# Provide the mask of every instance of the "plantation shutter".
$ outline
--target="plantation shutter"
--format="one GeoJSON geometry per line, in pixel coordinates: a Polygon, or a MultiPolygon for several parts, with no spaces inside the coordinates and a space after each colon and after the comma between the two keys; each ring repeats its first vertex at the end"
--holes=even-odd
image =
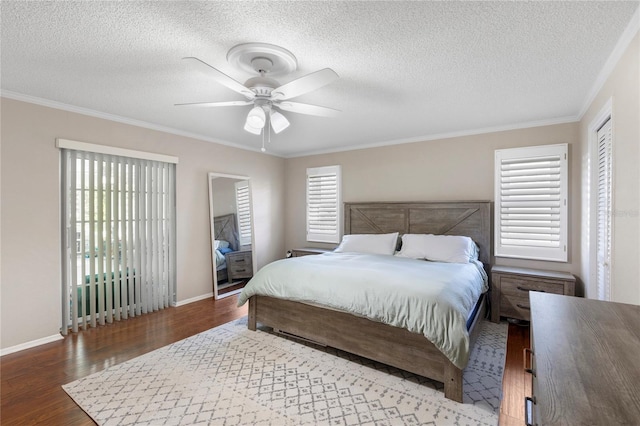
{"type": "Polygon", "coordinates": [[[611,243],[612,175],[612,127],[610,118],[597,132],[598,147],[597,192],[597,200],[596,223],[597,230],[596,249],[596,257],[597,289],[598,299],[603,300],[610,300],[610,280],[611,243]]]}
{"type": "Polygon", "coordinates": [[[239,238],[240,245],[250,245],[252,241],[251,212],[249,185],[248,181],[235,182],[236,199],[237,215],[239,238]]]}
{"type": "Polygon", "coordinates": [[[328,167],[311,168],[307,169],[307,241],[334,243],[338,243],[340,238],[340,166],[326,166],[328,167]]]}
{"type": "Polygon", "coordinates": [[[495,224],[496,256],[556,261],[567,261],[567,144],[499,150],[496,151],[496,195],[495,224]]]}

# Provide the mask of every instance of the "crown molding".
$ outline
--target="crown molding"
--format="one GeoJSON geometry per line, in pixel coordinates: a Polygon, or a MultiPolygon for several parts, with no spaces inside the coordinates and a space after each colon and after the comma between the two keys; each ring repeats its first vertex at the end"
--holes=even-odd
{"type": "Polygon", "coordinates": [[[348,147],[331,149],[310,151],[284,156],[284,158],[294,158],[308,156],[327,154],[388,146],[454,138],[506,131],[548,126],[553,125],[571,123],[579,121],[578,116],[567,116],[553,119],[519,123],[499,126],[442,133],[409,138],[400,139],[389,141],[383,141],[348,147]]]}
{"type": "Polygon", "coordinates": [[[280,157],[279,155],[267,152],[263,153],[257,148],[253,149],[236,143],[212,138],[198,134],[184,131],[139,120],[129,118],[85,108],[45,99],[6,90],[0,90],[0,97],[6,98],[56,109],[107,120],[175,135],[227,146],[248,151],[255,152],[280,157]]]}
{"type": "Polygon", "coordinates": [[[620,59],[626,51],[630,44],[640,29],[640,6],[639,6],[615,46],[612,52],[605,63],[591,89],[588,93],[585,99],[578,115],[578,119],[581,120],[604,85],[620,59]]]}

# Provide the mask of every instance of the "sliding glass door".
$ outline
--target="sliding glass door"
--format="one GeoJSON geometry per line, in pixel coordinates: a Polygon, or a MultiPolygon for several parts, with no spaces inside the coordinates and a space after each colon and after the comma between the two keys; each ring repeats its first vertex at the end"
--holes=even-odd
{"type": "Polygon", "coordinates": [[[80,327],[95,326],[162,309],[170,305],[175,296],[175,164],[90,152],[62,149],[63,192],[63,258],[62,331],[65,335],[70,327],[74,332],[80,327]]]}

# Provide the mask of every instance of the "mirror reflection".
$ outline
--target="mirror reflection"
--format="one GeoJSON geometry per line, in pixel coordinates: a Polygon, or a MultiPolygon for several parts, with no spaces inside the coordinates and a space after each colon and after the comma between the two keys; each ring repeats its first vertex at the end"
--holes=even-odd
{"type": "Polygon", "coordinates": [[[254,257],[252,248],[253,228],[250,182],[248,177],[214,173],[209,173],[210,222],[211,229],[213,281],[214,285],[214,295],[216,299],[239,293],[254,273],[254,257]]]}

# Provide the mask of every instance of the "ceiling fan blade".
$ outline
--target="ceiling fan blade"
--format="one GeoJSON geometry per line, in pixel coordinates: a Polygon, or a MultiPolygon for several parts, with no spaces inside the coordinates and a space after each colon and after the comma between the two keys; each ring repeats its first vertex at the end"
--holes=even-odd
{"type": "Polygon", "coordinates": [[[335,117],[342,111],[331,108],[302,103],[286,101],[287,102],[282,102],[274,103],[274,105],[283,110],[284,110],[296,113],[311,115],[326,117],[335,117]]]}
{"type": "Polygon", "coordinates": [[[325,68],[292,81],[281,86],[275,89],[271,92],[272,99],[277,100],[285,100],[310,92],[326,85],[340,77],[331,68],[325,68]]]}
{"type": "Polygon", "coordinates": [[[245,86],[212,66],[197,58],[193,57],[185,57],[184,60],[188,60],[190,63],[194,64],[204,72],[211,76],[219,83],[236,92],[241,94],[249,99],[253,99],[255,97],[255,93],[245,86]]]}
{"type": "Polygon", "coordinates": [[[237,101],[215,102],[207,102],[189,103],[173,104],[176,106],[182,106],[203,107],[210,107],[233,106],[242,106],[249,105],[253,104],[253,101],[237,101]]]}

